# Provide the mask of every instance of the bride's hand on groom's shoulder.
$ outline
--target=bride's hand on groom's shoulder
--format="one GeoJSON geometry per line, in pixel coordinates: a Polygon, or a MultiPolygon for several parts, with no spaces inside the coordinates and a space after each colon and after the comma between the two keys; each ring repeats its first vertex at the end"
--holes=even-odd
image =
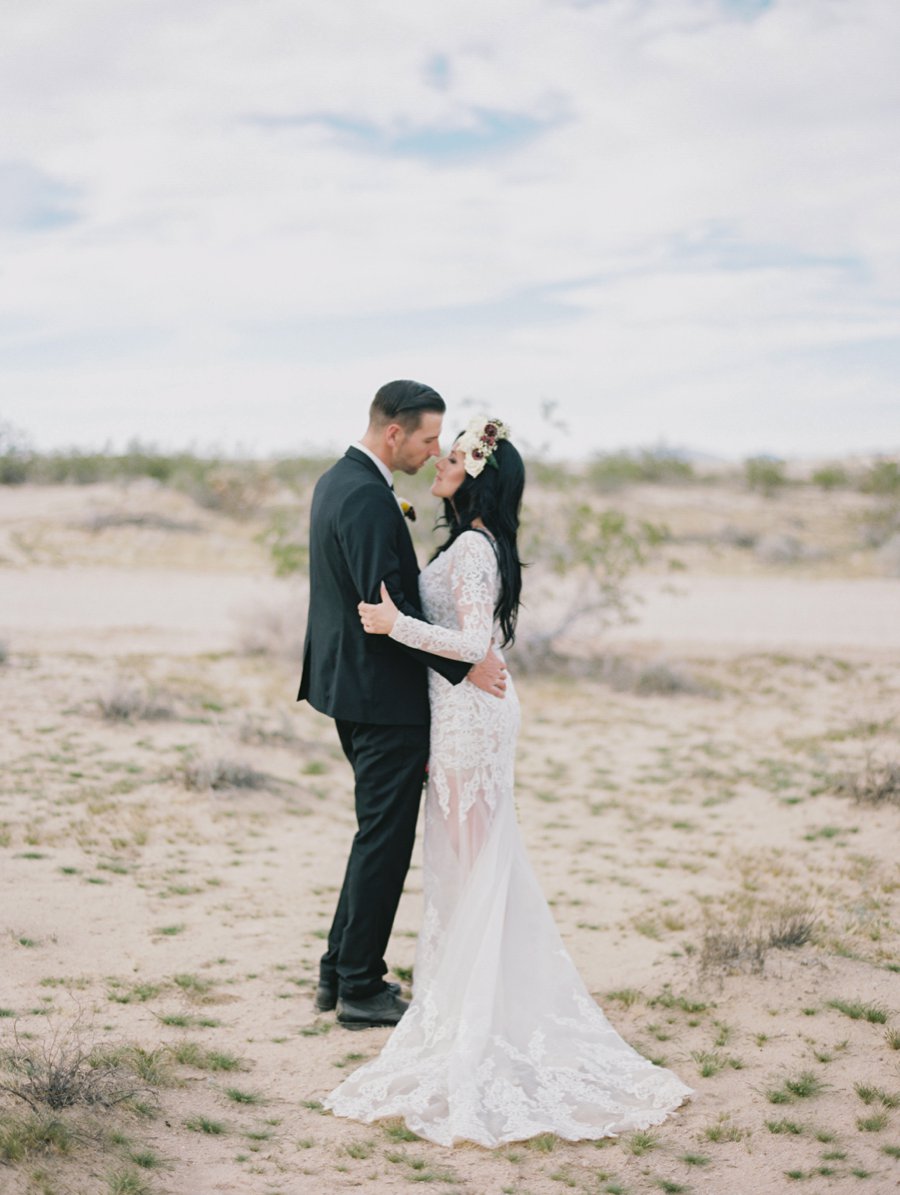
{"type": "Polygon", "coordinates": [[[377,604],[362,602],[358,603],[358,610],[363,628],[368,634],[389,634],[392,630],[398,614],[398,609],[391,598],[384,582],[381,582],[381,602],[377,604]]]}

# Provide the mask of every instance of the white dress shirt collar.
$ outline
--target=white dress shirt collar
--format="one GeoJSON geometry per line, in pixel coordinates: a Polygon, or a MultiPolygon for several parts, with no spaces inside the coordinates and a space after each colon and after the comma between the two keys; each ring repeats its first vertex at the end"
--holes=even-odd
{"type": "Polygon", "coordinates": [[[378,457],[361,442],[357,442],[353,446],[371,459],[375,463],[388,485],[393,489],[393,480],[392,473],[380,458],[378,457]]]}

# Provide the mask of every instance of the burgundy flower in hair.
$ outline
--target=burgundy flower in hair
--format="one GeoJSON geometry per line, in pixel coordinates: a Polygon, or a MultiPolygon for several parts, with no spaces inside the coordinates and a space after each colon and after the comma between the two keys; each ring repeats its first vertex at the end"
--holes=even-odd
{"type": "Polygon", "coordinates": [[[466,454],[465,468],[469,476],[478,477],[486,464],[499,468],[494,456],[499,440],[509,439],[509,429],[500,419],[477,416],[470,421],[466,430],[457,441],[458,448],[466,454]]]}

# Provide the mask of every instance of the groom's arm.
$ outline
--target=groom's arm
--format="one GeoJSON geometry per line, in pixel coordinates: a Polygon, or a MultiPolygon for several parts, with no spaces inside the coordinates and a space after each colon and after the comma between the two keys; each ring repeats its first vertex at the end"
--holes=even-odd
{"type": "MultiPolygon", "coordinates": [[[[361,600],[368,602],[380,602],[380,584],[384,581],[393,601],[404,614],[422,621],[427,621],[420,608],[408,600],[402,588],[397,536],[396,499],[387,487],[376,484],[360,488],[345,502],[338,520],[338,537],[346,565],[361,600]]],[[[440,656],[398,644],[407,653],[438,672],[454,685],[464,680],[473,666],[469,663],[446,659],[440,656]]]]}

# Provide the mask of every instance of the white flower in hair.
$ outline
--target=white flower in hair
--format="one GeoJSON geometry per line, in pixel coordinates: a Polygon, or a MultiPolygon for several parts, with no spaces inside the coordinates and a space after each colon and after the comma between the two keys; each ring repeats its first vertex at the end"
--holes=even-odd
{"type": "Polygon", "coordinates": [[[500,419],[476,416],[469,423],[466,429],[456,442],[456,447],[465,454],[465,470],[472,477],[478,477],[488,462],[495,468],[499,467],[493,457],[498,441],[509,438],[509,429],[500,419]]]}

